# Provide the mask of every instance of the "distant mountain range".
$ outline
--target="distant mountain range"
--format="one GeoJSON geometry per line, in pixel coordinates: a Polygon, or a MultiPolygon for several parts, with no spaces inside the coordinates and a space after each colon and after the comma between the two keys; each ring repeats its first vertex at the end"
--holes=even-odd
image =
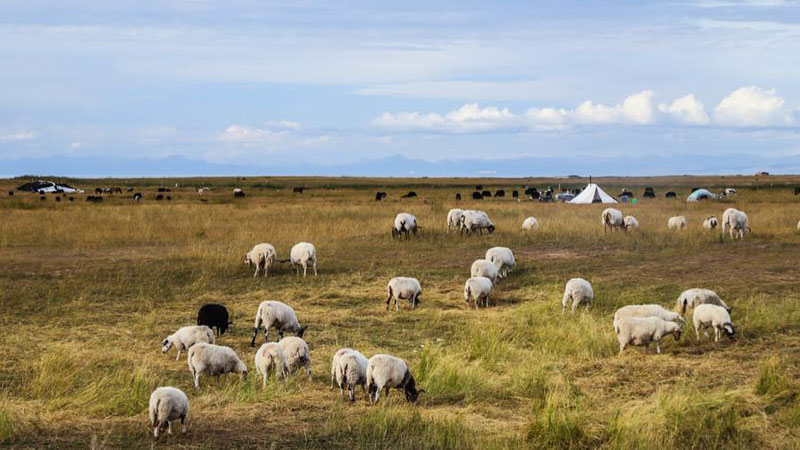
{"type": "Polygon", "coordinates": [[[274,175],[409,177],[506,177],[590,175],[646,176],[720,174],[750,174],[760,171],[785,174],[800,173],[800,156],[769,158],[733,154],[723,157],[707,155],[690,156],[682,155],[667,156],[645,155],[630,157],[598,157],[582,155],[543,157],[525,157],[502,159],[455,159],[432,161],[413,159],[398,155],[334,165],[301,163],[258,166],[254,165],[220,164],[177,156],[172,156],[159,159],[130,159],[104,156],[90,157],[59,157],[0,160],[0,177],[10,177],[30,174],[79,177],[124,177],[274,175]]]}

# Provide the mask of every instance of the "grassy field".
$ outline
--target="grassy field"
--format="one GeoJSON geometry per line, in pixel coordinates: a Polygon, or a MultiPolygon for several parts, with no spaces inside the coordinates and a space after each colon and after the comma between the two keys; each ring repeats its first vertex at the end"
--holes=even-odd
{"type": "Polygon", "coordinates": [[[610,178],[597,181],[613,195],[625,186],[640,195],[644,186],[655,186],[659,199],[619,206],[640,220],[640,231],[604,235],[599,218],[604,205],[575,206],[503,199],[467,200],[477,182],[490,189],[522,189],[523,185],[585,186],[586,180],[267,178],[240,179],[118,180],[69,180],[88,191],[96,186],[134,186],[146,199],[137,205],[129,192],[92,205],[78,195],[74,203],[7,191],[26,180],[0,180],[0,359],[0,445],[24,448],[141,448],[153,445],[147,418],[148,394],[160,384],[184,389],[191,401],[189,433],[162,439],[156,447],[195,448],[273,447],[278,448],[800,448],[800,231],[800,196],[792,195],[800,177],[610,178]],[[635,347],[620,355],[611,322],[615,309],[627,304],[656,302],[671,308],[680,292],[693,286],[714,289],[732,307],[737,339],[697,343],[690,325],[678,343],[667,337],[660,356],[635,347]],[[260,300],[281,300],[293,306],[304,325],[312,356],[313,380],[297,375],[287,384],[272,382],[263,390],[253,371],[252,321],[260,300]],[[201,379],[202,391],[194,391],[185,359],[159,353],[161,340],[180,326],[193,324],[199,307],[206,302],[224,303],[232,313],[234,325],[217,343],[233,347],[252,370],[247,381],[235,376],[201,379]],[[359,389],[355,405],[340,399],[338,389],[329,390],[330,356],[340,347],[353,346],[365,354],[390,353],[407,359],[424,393],[413,406],[395,392],[371,408],[359,389]],[[493,307],[467,310],[461,293],[472,262],[495,245],[511,247],[518,266],[496,289],[493,307]],[[319,277],[297,278],[285,264],[267,279],[254,277],[241,259],[255,243],[272,242],[282,259],[299,240],[317,245],[319,277]],[[453,207],[485,209],[498,227],[495,234],[465,238],[445,232],[446,211],[453,207]],[[732,206],[748,212],[753,232],[743,241],[731,242],[701,228],[702,219],[732,206]],[[418,277],[425,288],[418,310],[384,311],[386,281],[399,275],[418,277]],[[578,275],[592,282],[597,299],[592,309],[572,315],[559,313],[564,282],[578,275]],[[414,213],[424,229],[416,239],[400,243],[391,239],[389,229],[396,212],[414,213]],[[682,201],[692,187],[737,187],[733,200],[693,204],[682,201]],[[667,232],[667,218],[680,214],[688,218],[689,227],[681,233],[667,232]],[[542,228],[528,235],[520,229],[524,217],[537,216],[542,228]],[[172,186],[171,201],[154,202],[157,185],[172,186]],[[249,196],[234,201],[231,188],[243,187],[249,196]],[[201,203],[195,190],[202,185],[212,187],[201,203]],[[375,190],[388,191],[387,201],[374,202],[375,190]],[[680,199],[664,199],[666,189],[677,190],[680,199]],[[413,189],[420,197],[401,200],[399,195],[413,189]],[[292,186],[307,186],[305,194],[292,194],[292,186]],[[466,201],[452,200],[459,191],[466,201]]]}

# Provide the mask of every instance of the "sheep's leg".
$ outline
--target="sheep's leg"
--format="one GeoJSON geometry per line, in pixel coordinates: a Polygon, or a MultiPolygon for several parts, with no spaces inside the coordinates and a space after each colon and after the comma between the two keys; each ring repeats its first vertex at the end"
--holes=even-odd
{"type": "Polygon", "coordinates": [[[349,387],[349,397],[351,402],[354,402],[355,400],[354,390],[354,386],[351,384],[349,387]]]}
{"type": "Polygon", "coordinates": [[[391,289],[388,293],[388,295],[386,301],[386,310],[388,311],[390,307],[391,297],[392,299],[392,294],[391,289]]]}
{"type": "Polygon", "coordinates": [[[620,347],[619,354],[621,354],[626,347],[627,344],[625,343],[620,343],[620,347]]]}
{"type": "Polygon", "coordinates": [[[700,340],[700,330],[699,326],[696,326],[695,328],[696,338],[696,342],[699,342],[700,340]]]}
{"type": "Polygon", "coordinates": [[[395,306],[396,312],[399,312],[399,296],[395,296],[395,306]]]}
{"type": "Polygon", "coordinates": [[[199,380],[200,373],[197,371],[195,371],[194,376],[194,381],[195,387],[196,389],[200,389],[199,380]]]}
{"type": "Polygon", "coordinates": [[[342,386],[340,386],[340,398],[343,399],[344,399],[344,390],[342,386]]]}
{"type": "Polygon", "coordinates": [[[307,374],[308,379],[311,380],[311,362],[309,358],[307,357],[305,358],[304,359],[304,364],[307,374]]]}
{"type": "Polygon", "coordinates": [[[578,299],[574,299],[573,302],[571,310],[572,315],[573,314],[576,312],[578,305],[579,307],[580,302],[578,299]]]}
{"type": "Polygon", "coordinates": [[[317,275],[316,262],[315,262],[312,267],[313,267],[314,274],[315,278],[317,275]]]}
{"type": "Polygon", "coordinates": [[[176,349],[178,350],[177,355],[175,360],[178,361],[180,357],[181,351],[180,349],[176,349]]]}
{"type": "Polygon", "coordinates": [[[260,268],[258,263],[256,264],[255,265],[255,269],[254,278],[258,276],[259,270],[260,268]]]}
{"type": "Polygon", "coordinates": [[[186,433],[186,423],[185,425],[186,419],[186,415],[183,415],[180,417],[181,421],[181,433],[184,434],[186,433]]]}
{"type": "Polygon", "coordinates": [[[657,340],[656,345],[657,349],[657,353],[659,354],[661,353],[660,348],[660,344],[657,340]]]}
{"type": "Polygon", "coordinates": [[[268,270],[269,266],[268,263],[265,262],[264,271],[264,277],[267,278],[268,276],[268,270]]]}
{"type": "Polygon", "coordinates": [[[173,423],[169,420],[167,421],[168,427],[168,435],[172,435],[172,428],[171,423],[173,423]]]}
{"type": "Polygon", "coordinates": [[[715,342],[717,342],[719,341],[720,333],[720,329],[717,327],[715,327],[715,342]]]}
{"type": "Polygon", "coordinates": [[[307,273],[307,263],[304,262],[302,265],[303,271],[303,277],[306,277],[307,273]]]}

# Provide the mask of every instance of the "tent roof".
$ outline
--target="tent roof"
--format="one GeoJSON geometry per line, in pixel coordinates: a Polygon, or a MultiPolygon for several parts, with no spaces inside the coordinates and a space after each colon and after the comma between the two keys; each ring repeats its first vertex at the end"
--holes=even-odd
{"type": "Polygon", "coordinates": [[[690,194],[687,198],[687,201],[693,202],[705,199],[716,199],[718,196],[705,189],[697,189],[690,194]]]}
{"type": "Polygon", "coordinates": [[[577,196],[568,203],[575,204],[607,203],[617,203],[617,201],[600,188],[597,184],[589,183],[585,189],[577,196]]]}
{"type": "Polygon", "coordinates": [[[16,188],[18,191],[39,192],[52,192],[61,191],[69,193],[82,192],[66,184],[57,183],[50,181],[37,180],[39,181],[26,183],[16,188]]]}

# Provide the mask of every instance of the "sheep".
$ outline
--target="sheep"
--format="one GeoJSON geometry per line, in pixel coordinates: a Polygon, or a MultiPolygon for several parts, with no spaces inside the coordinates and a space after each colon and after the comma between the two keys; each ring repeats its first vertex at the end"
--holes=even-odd
{"type": "MultiPolygon", "coordinates": [[[[710,327],[714,328],[715,334],[715,342],[718,342],[722,331],[732,339],[736,333],[733,326],[730,315],[727,309],[718,305],[708,304],[697,305],[693,312],[693,321],[696,334],[696,340],[700,342],[700,330],[710,327]]],[[[703,332],[708,337],[707,330],[703,332]]]]}
{"type": "Polygon", "coordinates": [[[657,304],[646,304],[644,305],[629,305],[621,307],[615,312],[614,319],[615,330],[619,320],[625,317],[656,317],[666,321],[685,323],[685,319],[678,313],[668,310],[657,304]]]}
{"type": "Polygon", "coordinates": [[[313,269],[315,277],[317,274],[317,259],[315,247],[313,244],[305,242],[300,242],[293,246],[290,252],[290,263],[298,276],[300,272],[301,267],[303,272],[303,277],[305,277],[307,273],[307,269],[310,264],[313,269]]]}
{"type": "Polygon", "coordinates": [[[179,360],[180,355],[183,350],[187,350],[197,343],[202,342],[214,344],[215,342],[214,332],[207,326],[202,325],[198,326],[186,326],[181,328],[174,333],[166,337],[162,343],[162,354],[166,354],[168,350],[174,346],[177,350],[176,361],[179,360]]]}
{"type": "Polygon", "coordinates": [[[708,216],[704,221],[702,225],[703,228],[707,230],[712,230],[718,226],[718,220],[717,218],[713,216],[708,216]]]}
{"type": "Polygon", "coordinates": [[[264,329],[265,342],[269,342],[269,332],[270,328],[275,327],[278,331],[281,340],[285,331],[294,333],[299,337],[303,337],[305,331],[307,327],[299,324],[295,311],[291,307],[284,303],[277,301],[264,301],[259,305],[255,319],[251,347],[255,347],[256,339],[259,328],[263,325],[264,329]]]}
{"type": "Polygon", "coordinates": [[[527,231],[534,230],[538,230],[539,228],[539,224],[538,220],[534,217],[528,217],[523,221],[522,225],[522,229],[527,231]]]}
{"type": "Polygon", "coordinates": [[[632,229],[637,229],[639,228],[639,224],[637,219],[633,216],[628,215],[630,216],[625,216],[623,220],[623,225],[625,230],[629,231],[632,229]]]}
{"type": "Polygon", "coordinates": [[[168,434],[172,434],[171,422],[178,419],[181,419],[181,433],[186,434],[186,421],[189,411],[189,403],[188,398],[182,390],[168,386],[159,387],[152,392],[149,401],[149,417],[155,440],[159,437],[159,434],[167,430],[168,434]]]}
{"type": "Polygon", "coordinates": [[[469,302],[470,298],[474,298],[474,304],[476,310],[483,301],[484,307],[489,307],[489,299],[493,289],[493,283],[489,278],[483,277],[471,277],[466,281],[464,289],[464,298],[467,303],[467,307],[469,307],[469,302]]]}
{"type": "Polygon", "coordinates": [[[458,228],[460,224],[461,220],[461,216],[463,213],[463,209],[454,208],[449,211],[447,217],[447,230],[449,231],[458,228]]]}
{"type": "Polygon", "coordinates": [[[251,250],[247,252],[244,261],[247,266],[251,268],[255,267],[254,277],[257,277],[263,265],[264,273],[264,277],[268,276],[269,267],[275,264],[277,256],[275,248],[270,244],[266,243],[262,243],[254,246],[251,250]]]}
{"type": "Polygon", "coordinates": [[[684,291],[679,296],[677,300],[676,309],[682,313],[680,314],[686,314],[687,309],[692,309],[702,304],[711,304],[721,306],[730,312],[731,310],[719,296],[713,290],[698,288],[693,288],[684,291]]]}
{"type": "Polygon", "coordinates": [[[562,314],[564,313],[570,300],[572,300],[572,313],[574,313],[579,305],[586,304],[587,309],[594,300],[594,295],[592,287],[590,283],[584,279],[580,278],[573,278],[566,283],[565,290],[562,300],[562,314]]]}
{"type": "Polygon", "coordinates": [[[622,229],[623,231],[627,231],[624,225],[624,221],[623,217],[622,212],[614,208],[606,208],[601,215],[602,224],[604,225],[604,235],[607,230],[611,230],[622,229]]]}
{"type": "Polygon", "coordinates": [[[800,221],[798,221],[797,226],[798,231],[800,231],[800,221]]]}
{"type": "Polygon", "coordinates": [[[245,197],[246,194],[245,193],[241,188],[236,188],[233,190],[234,198],[241,198],[245,197]]]}
{"type": "Polygon", "coordinates": [[[515,259],[512,251],[506,247],[493,247],[486,251],[485,259],[493,263],[498,268],[498,275],[501,279],[507,277],[509,272],[515,267],[515,259]]]}
{"type": "Polygon", "coordinates": [[[644,345],[646,351],[651,342],[656,342],[657,354],[660,354],[660,341],[667,335],[671,334],[677,342],[680,338],[681,332],[681,327],[677,324],[673,322],[665,321],[657,317],[624,317],[615,323],[615,330],[620,346],[620,354],[629,345],[639,346],[644,345]]]}
{"type": "Polygon", "coordinates": [[[471,267],[470,275],[473,277],[485,277],[491,280],[492,284],[496,282],[499,274],[498,270],[494,263],[485,259],[479,259],[474,261],[471,267]]]}
{"type": "Polygon", "coordinates": [[[265,387],[268,379],[270,370],[274,370],[276,378],[279,376],[283,376],[285,382],[288,378],[288,374],[286,360],[281,347],[277,342],[267,342],[261,346],[255,355],[255,368],[257,375],[262,375],[262,386],[265,387]]]}
{"type": "Polygon", "coordinates": [[[682,230],[686,228],[687,222],[684,216],[673,216],[668,221],[668,230],[682,230]]]}
{"type": "Polygon", "coordinates": [[[368,364],[368,360],[364,355],[357,351],[349,348],[342,348],[336,352],[332,360],[331,369],[331,388],[335,382],[340,389],[340,396],[344,399],[344,388],[347,387],[349,394],[349,398],[351,402],[355,401],[355,397],[354,390],[356,385],[361,385],[363,393],[366,393],[366,373],[368,364]]]}
{"type": "Polygon", "coordinates": [[[469,236],[477,231],[482,234],[483,230],[486,229],[490,235],[496,230],[494,225],[491,221],[486,213],[482,211],[468,210],[463,212],[461,220],[461,231],[462,235],[466,232],[469,236]]]}
{"type": "Polygon", "coordinates": [[[217,375],[228,373],[237,373],[242,374],[243,378],[247,378],[247,368],[232,348],[206,343],[198,343],[191,347],[188,352],[188,362],[189,368],[194,380],[194,384],[195,388],[200,389],[199,380],[200,375],[205,372],[209,375],[217,375]]]}
{"type": "Polygon", "coordinates": [[[385,390],[385,395],[388,395],[390,388],[395,388],[399,390],[403,390],[408,401],[413,403],[417,400],[420,393],[425,392],[424,390],[417,390],[414,378],[409,369],[407,364],[404,360],[390,355],[378,354],[369,359],[366,374],[366,381],[370,403],[373,404],[378,403],[381,390],[385,390]]]}
{"type": "Polygon", "coordinates": [[[745,234],[751,232],[747,215],[742,211],[737,210],[733,208],[727,208],[723,214],[722,219],[722,239],[724,240],[725,231],[726,225],[729,229],[731,239],[743,239],[745,234]]]}
{"type": "Polygon", "coordinates": [[[311,363],[309,347],[305,341],[299,337],[294,336],[290,336],[281,339],[278,343],[285,357],[285,363],[286,371],[290,374],[294,373],[302,364],[306,371],[308,379],[311,379],[311,363]]]}
{"type": "Polygon", "coordinates": [[[227,309],[223,305],[210,303],[204,305],[199,309],[197,317],[197,325],[205,325],[212,329],[215,328],[218,335],[222,335],[233,322],[229,321],[229,314],[227,309]]]}
{"type": "Polygon", "coordinates": [[[389,310],[391,300],[394,298],[396,311],[399,311],[398,303],[400,299],[406,299],[410,301],[412,309],[416,309],[417,305],[421,302],[420,296],[423,291],[420,283],[416,278],[404,277],[394,277],[388,282],[387,287],[386,310],[389,310]]]}
{"type": "Polygon", "coordinates": [[[418,229],[418,225],[416,217],[408,213],[398,213],[395,218],[394,225],[392,228],[392,238],[396,237],[400,238],[404,234],[406,239],[410,239],[409,233],[411,232],[416,236],[418,229]]]}

